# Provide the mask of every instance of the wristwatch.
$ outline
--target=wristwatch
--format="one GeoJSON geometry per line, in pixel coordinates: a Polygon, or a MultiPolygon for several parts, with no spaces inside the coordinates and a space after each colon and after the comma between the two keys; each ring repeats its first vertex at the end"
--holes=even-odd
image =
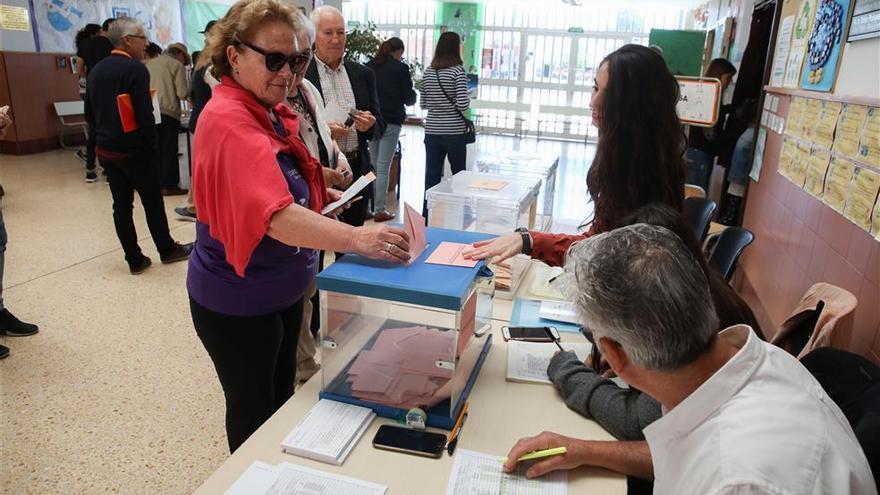
{"type": "Polygon", "coordinates": [[[514,230],[521,235],[522,239],[522,248],[521,253],[527,255],[531,255],[532,249],[532,240],[529,232],[527,228],[521,227],[514,230]]]}

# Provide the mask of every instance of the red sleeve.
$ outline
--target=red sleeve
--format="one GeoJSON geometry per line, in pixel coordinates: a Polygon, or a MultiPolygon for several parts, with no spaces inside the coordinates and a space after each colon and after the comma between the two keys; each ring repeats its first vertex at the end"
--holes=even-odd
{"type": "Polygon", "coordinates": [[[533,231],[529,231],[532,238],[532,250],[531,257],[552,266],[563,266],[565,259],[565,255],[570,246],[576,242],[585,239],[588,235],[553,234],[533,231]]]}
{"type": "Polygon", "coordinates": [[[243,277],[253,251],[265,235],[273,214],[294,201],[278,165],[275,146],[254,122],[249,122],[244,118],[245,110],[221,111],[221,101],[212,101],[205,108],[199,122],[199,130],[194,141],[193,180],[194,201],[199,221],[209,226],[211,236],[223,244],[227,260],[238,276],[243,277]]]}

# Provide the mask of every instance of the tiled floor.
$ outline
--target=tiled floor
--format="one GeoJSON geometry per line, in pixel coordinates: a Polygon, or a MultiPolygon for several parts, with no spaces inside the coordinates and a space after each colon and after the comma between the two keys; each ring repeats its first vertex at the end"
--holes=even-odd
{"type": "MultiPolygon", "coordinates": [[[[109,188],[103,183],[85,184],[82,164],[69,152],[59,151],[21,157],[0,155],[0,182],[6,190],[3,211],[9,236],[3,294],[7,307],[21,318],[41,325],[39,334],[25,338],[0,338],[0,342],[11,348],[11,356],[0,362],[0,493],[189,493],[217,468],[227,454],[223,424],[224,408],[222,393],[210,360],[192,329],[185,287],[186,263],[164,265],[157,263],[141,276],[130,276],[113,229],[109,188]]],[[[557,183],[556,215],[577,221],[587,216],[584,178],[595,147],[576,144],[481,135],[476,146],[480,149],[524,149],[562,155],[557,183]]],[[[416,205],[420,203],[424,157],[421,128],[405,129],[402,198],[416,205]]],[[[193,223],[177,221],[172,211],[183,199],[165,198],[172,235],[181,242],[194,239],[193,223]]],[[[145,253],[158,262],[158,255],[148,236],[142,211],[137,207],[134,215],[145,253]]]]}

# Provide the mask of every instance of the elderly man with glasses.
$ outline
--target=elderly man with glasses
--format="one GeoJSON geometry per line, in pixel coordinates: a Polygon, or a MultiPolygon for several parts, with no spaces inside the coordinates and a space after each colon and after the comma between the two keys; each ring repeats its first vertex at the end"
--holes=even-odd
{"type": "Polygon", "coordinates": [[[187,259],[192,249],[192,244],[182,245],[174,241],[169,232],[159,178],[157,155],[157,138],[150,93],[150,78],[148,70],[141,62],[149,43],[143,23],[133,18],[119,18],[110,27],[107,35],[114,47],[111,55],[100,61],[89,73],[85,101],[85,116],[96,143],[96,154],[107,173],[113,201],[113,215],[116,232],[121,243],[131,274],[140,274],[151,265],[151,260],[140,249],[132,216],[134,191],[140,196],[150,232],[163,263],[170,263],[187,259]]]}

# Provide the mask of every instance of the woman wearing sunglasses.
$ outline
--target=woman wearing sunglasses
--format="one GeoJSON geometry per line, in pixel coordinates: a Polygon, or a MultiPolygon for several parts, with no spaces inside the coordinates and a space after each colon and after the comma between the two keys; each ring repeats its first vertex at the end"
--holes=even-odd
{"type": "Polygon", "coordinates": [[[194,326],[214,364],[226,398],[226,427],[230,451],[234,451],[294,393],[296,350],[302,320],[304,292],[316,276],[319,249],[358,253],[368,257],[399,263],[408,260],[408,240],[405,231],[380,225],[356,229],[321,214],[322,207],[337,195],[328,192],[320,163],[312,157],[299,135],[300,118],[284,103],[303,58],[297,35],[304,30],[303,17],[295,8],[274,0],[244,0],[235,4],[208,34],[205,50],[213,65],[212,72],[220,81],[199,119],[193,164],[194,199],[197,213],[196,246],[190,260],[187,283],[194,326]]]}

